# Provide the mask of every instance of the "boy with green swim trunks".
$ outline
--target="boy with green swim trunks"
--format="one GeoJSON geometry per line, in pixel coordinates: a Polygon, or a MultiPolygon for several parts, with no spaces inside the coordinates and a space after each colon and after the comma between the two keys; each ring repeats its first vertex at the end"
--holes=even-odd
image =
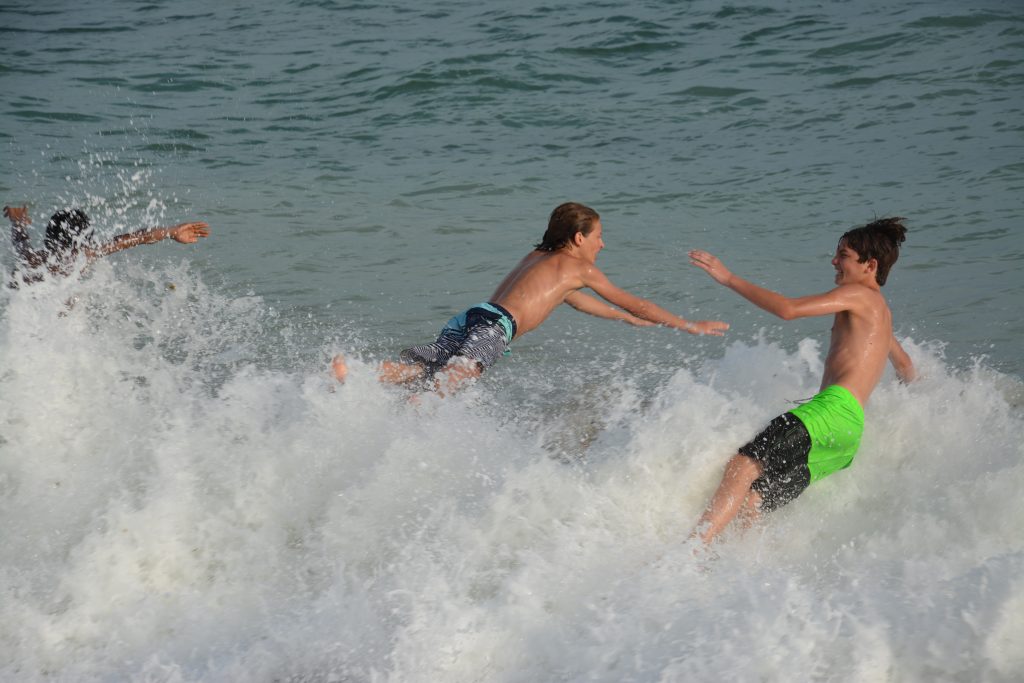
{"type": "Polygon", "coordinates": [[[836,272],[834,289],[823,294],[791,298],[757,286],[733,274],[713,254],[698,250],[689,252],[692,264],[706,271],[715,281],[732,289],[757,306],[786,320],[834,314],[834,322],[819,395],[773,420],[765,430],[730,459],[721,483],[694,532],[708,544],[738,515],[751,516],[780,507],[797,497],[810,483],[850,465],[860,441],[864,420],[862,408],[880,379],[887,361],[891,361],[900,380],[910,382],[916,375],[912,361],[893,335],[890,309],[880,292],[907,233],[901,218],[885,218],[846,232],[841,238],[831,262],[836,272]]]}
{"type": "MultiPolygon", "coordinates": [[[[688,321],[615,286],[595,265],[597,255],[604,247],[600,217],[592,208],[577,203],[566,203],[554,208],[541,242],[506,275],[489,299],[452,318],[442,330],[436,341],[404,350],[399,362],[385,361],[380,368],[380,381],[398,384],[425,381],[430,389],[453,391],[467,381],[477,377],[503,354],[511,341],[539,326],[559,304],[565,303],[582,312],[598,317],[623,321],[637,326],[666,325],[694,334],[721,335],[729,325],[716,321],[688,321]],[[584,288],[591,289],[608,303],[578,291],[584,288]]],[[[343,383],[348,371],[344,357],[338,354],[333,361],[334,375],[343,383]]]]}

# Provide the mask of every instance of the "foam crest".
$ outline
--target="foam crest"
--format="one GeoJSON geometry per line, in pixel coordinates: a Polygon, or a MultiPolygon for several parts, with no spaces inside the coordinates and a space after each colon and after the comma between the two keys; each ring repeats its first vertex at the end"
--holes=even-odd
{"type": "MultiPolygon", "coordinates": [[[[1024,420],[1019,381],[977,365],[959,371],[945,364],[940,346],[905,340],[924,377],[908,387],[886,375],[867,408],[867,432],[854,466],[812,486],[802,497],[751,530],[731,532],[711,557],[686,540],[732,453],[790,401],[815,393],[822,350],[810,339],[789,350],[762,338],[728,344],[721,354],[693,359],[649,388],[627,380],[619,368],[588,367],[566,379],[559,410],[539,415],[527,399],[486,381],[453,398],[412,401],[378,384],[372,360],[352,359],[349,382],[335,387],[324,363],[274,361],[291,332],[258,297],[227,298],[209,290],[184,264],[153,271],[99,264],[87,275],[5,293],[0,301],[0,512],[9,528],[0,552],[0,573],[9,592],[0,609],[1,674],[23,680],[458,680],[795,678],[924,679],[940,674],[998,679],[1020,669],[1024,554],[1014,522],[1022,518],[1024,420]]],[[[550,368],[522,375],[523,386],[549,386],[550,368]]]]}

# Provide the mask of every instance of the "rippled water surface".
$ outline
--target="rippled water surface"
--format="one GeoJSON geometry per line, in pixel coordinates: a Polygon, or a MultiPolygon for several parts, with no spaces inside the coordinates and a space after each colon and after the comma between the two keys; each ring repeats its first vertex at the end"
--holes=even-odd
{"type": "Polygon", "coordinates": [[[739,337],[772,322],[687,269],[683,254],[694,246],[717,249],[738,271],[795,294],[830,286],[828,255],[841,231],[878,215],[905,215],[912,230],[890,288],[899,326],[917,338],[942,340],[958,360],[982,353],[1020,375],[1021,295],[1022,87],[1024,83],[1024,21],[1016,3],[862,3],[759,5],[687,3],[525,5],[515,9],[483,3],[367,4],[296,2],[229,8],[199,2],[8,4],[3,78],[9,92],[0,125],[6,148],[2,189],[9,202],[30,201],[41,216],[67,203],[116,205],[125,222],[145,221],[152,198],[167,221],[199,216],[213,222],[217,237],[195,255],[236,291],[254,291],[284,308],[310,313],[332,328],[345,319],[376,336],[429,334],[443,314],[487,295],[504,268],[540,236],[550,209],[567,198],[590,203],[604,214],[609,247],[601,259],[616,281],[690,311],[734,320],[739,337]]]}

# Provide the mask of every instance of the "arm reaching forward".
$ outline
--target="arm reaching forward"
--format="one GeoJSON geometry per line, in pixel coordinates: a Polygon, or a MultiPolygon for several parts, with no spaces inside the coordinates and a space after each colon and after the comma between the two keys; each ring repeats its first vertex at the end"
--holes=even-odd
{"type": "Polygon", "coordinates": [[[144,229],[117,236],[109,242],[94,249],[88,249],[87,254],[90,259],[101,257],[129,248],[144,244],[151,244],[170,238],[180,243],[187,244],[193,243],[210,234],[208,223],[202,222],[186,222],[175,226],[144,229]]]}
{"type": "Polygon", "coordinates": [[[565,297],[565,303],[579,311],[593,316],[607,319],[620,320],[636,326],[654,326],[655,323],[645,320],[608,304],[577,290],[571,293],[565,297]]]}
{"type": "Polygon", "coordinates": [[[743,279],[729,271],[717,257],[705,251],[695,250],[689,252],[691,264],[703,269],[717,282],[731,289],[760,308],[785,320],[833,314],[845,310],[849,310],[857,305],[856,291],[848,286],[840,286],[826,293],[802,297],[792,298],[758,286],[743,279]]]}
{"type": "Polygon", "coordinates": [[[721,321],[699,320],[687,320],[673,314],[650,301],[632,294],[616,286],[598,268],[590,267],[581,275],[584,285],[590,288],[607,301],[616,306],[641,319],[657,324],[675,328],[692,334],[722,336],[729,325],[721,321]]]}

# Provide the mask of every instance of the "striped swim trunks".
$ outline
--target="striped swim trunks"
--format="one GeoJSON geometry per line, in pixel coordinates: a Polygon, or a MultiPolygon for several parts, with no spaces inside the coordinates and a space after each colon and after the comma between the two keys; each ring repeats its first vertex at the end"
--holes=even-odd
{"type": "Polygon", "coordinates": [[[436,341],[429,344],[414,346],[402,351],[400,357],[403,362],[424,365],[428,379],[443,368],[454,358],[465,358],[475,362],[481,371],[493,365],[499,357],[509,353],[509,345],[516,333],[516,322],[510,313],[501,306],[491,303],[481,303],[451,318],[441,331],[436,341]]]}

